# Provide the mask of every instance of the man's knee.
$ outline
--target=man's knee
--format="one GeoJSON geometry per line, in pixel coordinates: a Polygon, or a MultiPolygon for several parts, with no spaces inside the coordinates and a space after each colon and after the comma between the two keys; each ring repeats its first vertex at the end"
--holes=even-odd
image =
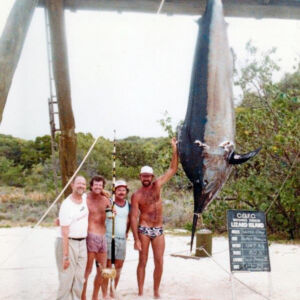
{"type": "Polygon", "coordinates": [[[116,259],[115,264],[116,269],[122,269],[123,265],[123,262],[125,261],[121,260],[117,260],[116,259]]]}
{"type": "Polygon", "coordinates": [[[85,277],[88,277],[92,272],[93,267],[95,259],[94,261],[94,259],[92,260],[88,260],[85,270],[85,277]]]}
{"type": "Polygon", "coordinates": [[[139,267],[145,268],[147,264],[148,257],[146,256],[141,256],[139,259],[139,267]]]}
{"type": "Polygon", "coordinates": [[[86,266],[85,273],[84,274],[85,278],[88,278],[92,271],[92,266],[86,266]]]}
{"type": "Polygon", "coordinates": [[[156,257],[155,259],[154,257],[154,262],[155,266],[162,266],[163,264],[163,257],[156,257]]]}

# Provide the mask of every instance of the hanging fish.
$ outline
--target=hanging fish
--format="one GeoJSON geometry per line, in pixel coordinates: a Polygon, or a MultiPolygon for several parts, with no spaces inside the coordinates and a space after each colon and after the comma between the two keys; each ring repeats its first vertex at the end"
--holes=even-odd
{"type": "Polygon", "coordinates": [[[191,251],[198,218],[208,204],[212,201],[227,179],[234,164],[241,164],[257,154],[260,149],[241,155],[234,153],[235,119],[232,91],[233,60],[228,41],[226,27],[221,0],[208,0],[205,13],[199,21],[199,29],[193,66],[188,105],[185,119],[178,131],[178,147],[180,159],[185,173],[193,185],[194,197],[194,212],[191,242],[191,251]]]}

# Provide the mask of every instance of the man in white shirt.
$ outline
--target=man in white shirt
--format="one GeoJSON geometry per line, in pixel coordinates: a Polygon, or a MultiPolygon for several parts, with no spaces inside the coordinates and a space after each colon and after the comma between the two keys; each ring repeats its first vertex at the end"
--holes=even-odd
{"type": "Polygon", "coordinates": [[[59,288],[56,300],[78,300],[80,299],[84,282],[84,275],[87,259],[87,252],[86,241],[88,226],[88,215],[89,213],[86,201],[86,182],[85,178],[77,175],[71,185],[72,189],[72,193],[62,202],[59,213],[60,230],[56,242],[56,259],[59,275],[59,288]]]}

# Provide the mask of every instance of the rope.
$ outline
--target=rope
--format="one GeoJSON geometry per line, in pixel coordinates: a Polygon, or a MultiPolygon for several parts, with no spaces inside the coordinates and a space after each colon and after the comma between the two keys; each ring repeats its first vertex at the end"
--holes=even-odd
{"type": "MultiPolygon", "coordinates": [[[[33,229],[37,228],[37,227],[44,219],[49,212],[60,198],[64,192],[73,180],[81,168],[85,161],[96,144],[99,138],[99,136],[93,143],[87,153],[79,166],[76,170],[73,175],[69,180],[68,182],[54,201],[49,207],[44,214],[40,219],[32,228],[33,229]]],[[[17,249],[21,249],[20,247],[26,239],[30,236],[32,232],[30,231],[24,238],[9,254],[4,260],[0,262],[0,266],[1,266],[15,253],[17,249]]]]}
{"type": "Polygon", "coordinates": [[[294,160],[286,177],[277,193],[275,197],[268,208],[265,213],[268,214],[269,210],[270,210],[274,203],[277,199],[281,191],[290,175],[291,172],[297,159],[300,152],[300,150],[299,150],[294,160]]]}
{"type": "Polygon", "coordinates": [[[162,0],[159,7],[157,11],[157,15],[160,14],[161,11],[163,7],[165,0],[162,0]]]}

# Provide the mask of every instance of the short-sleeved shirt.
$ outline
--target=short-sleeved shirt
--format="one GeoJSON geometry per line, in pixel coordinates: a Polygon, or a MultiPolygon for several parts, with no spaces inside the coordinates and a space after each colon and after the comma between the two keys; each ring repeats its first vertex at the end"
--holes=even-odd
{"type": "MultiPolygon", "coordinates": [[[[89,213],[86,200],[86,194],[82,194],[82,200],[81,204],[73,202],[70,195],[62,202],[59,213],[59,218],[60,226],[69,226],[69,238],[84,238],[87,236],[88,224],[88,213],[89,213]]],[[[59,228],[59,235],[61,238],[61,228],[59,228]]]]}

